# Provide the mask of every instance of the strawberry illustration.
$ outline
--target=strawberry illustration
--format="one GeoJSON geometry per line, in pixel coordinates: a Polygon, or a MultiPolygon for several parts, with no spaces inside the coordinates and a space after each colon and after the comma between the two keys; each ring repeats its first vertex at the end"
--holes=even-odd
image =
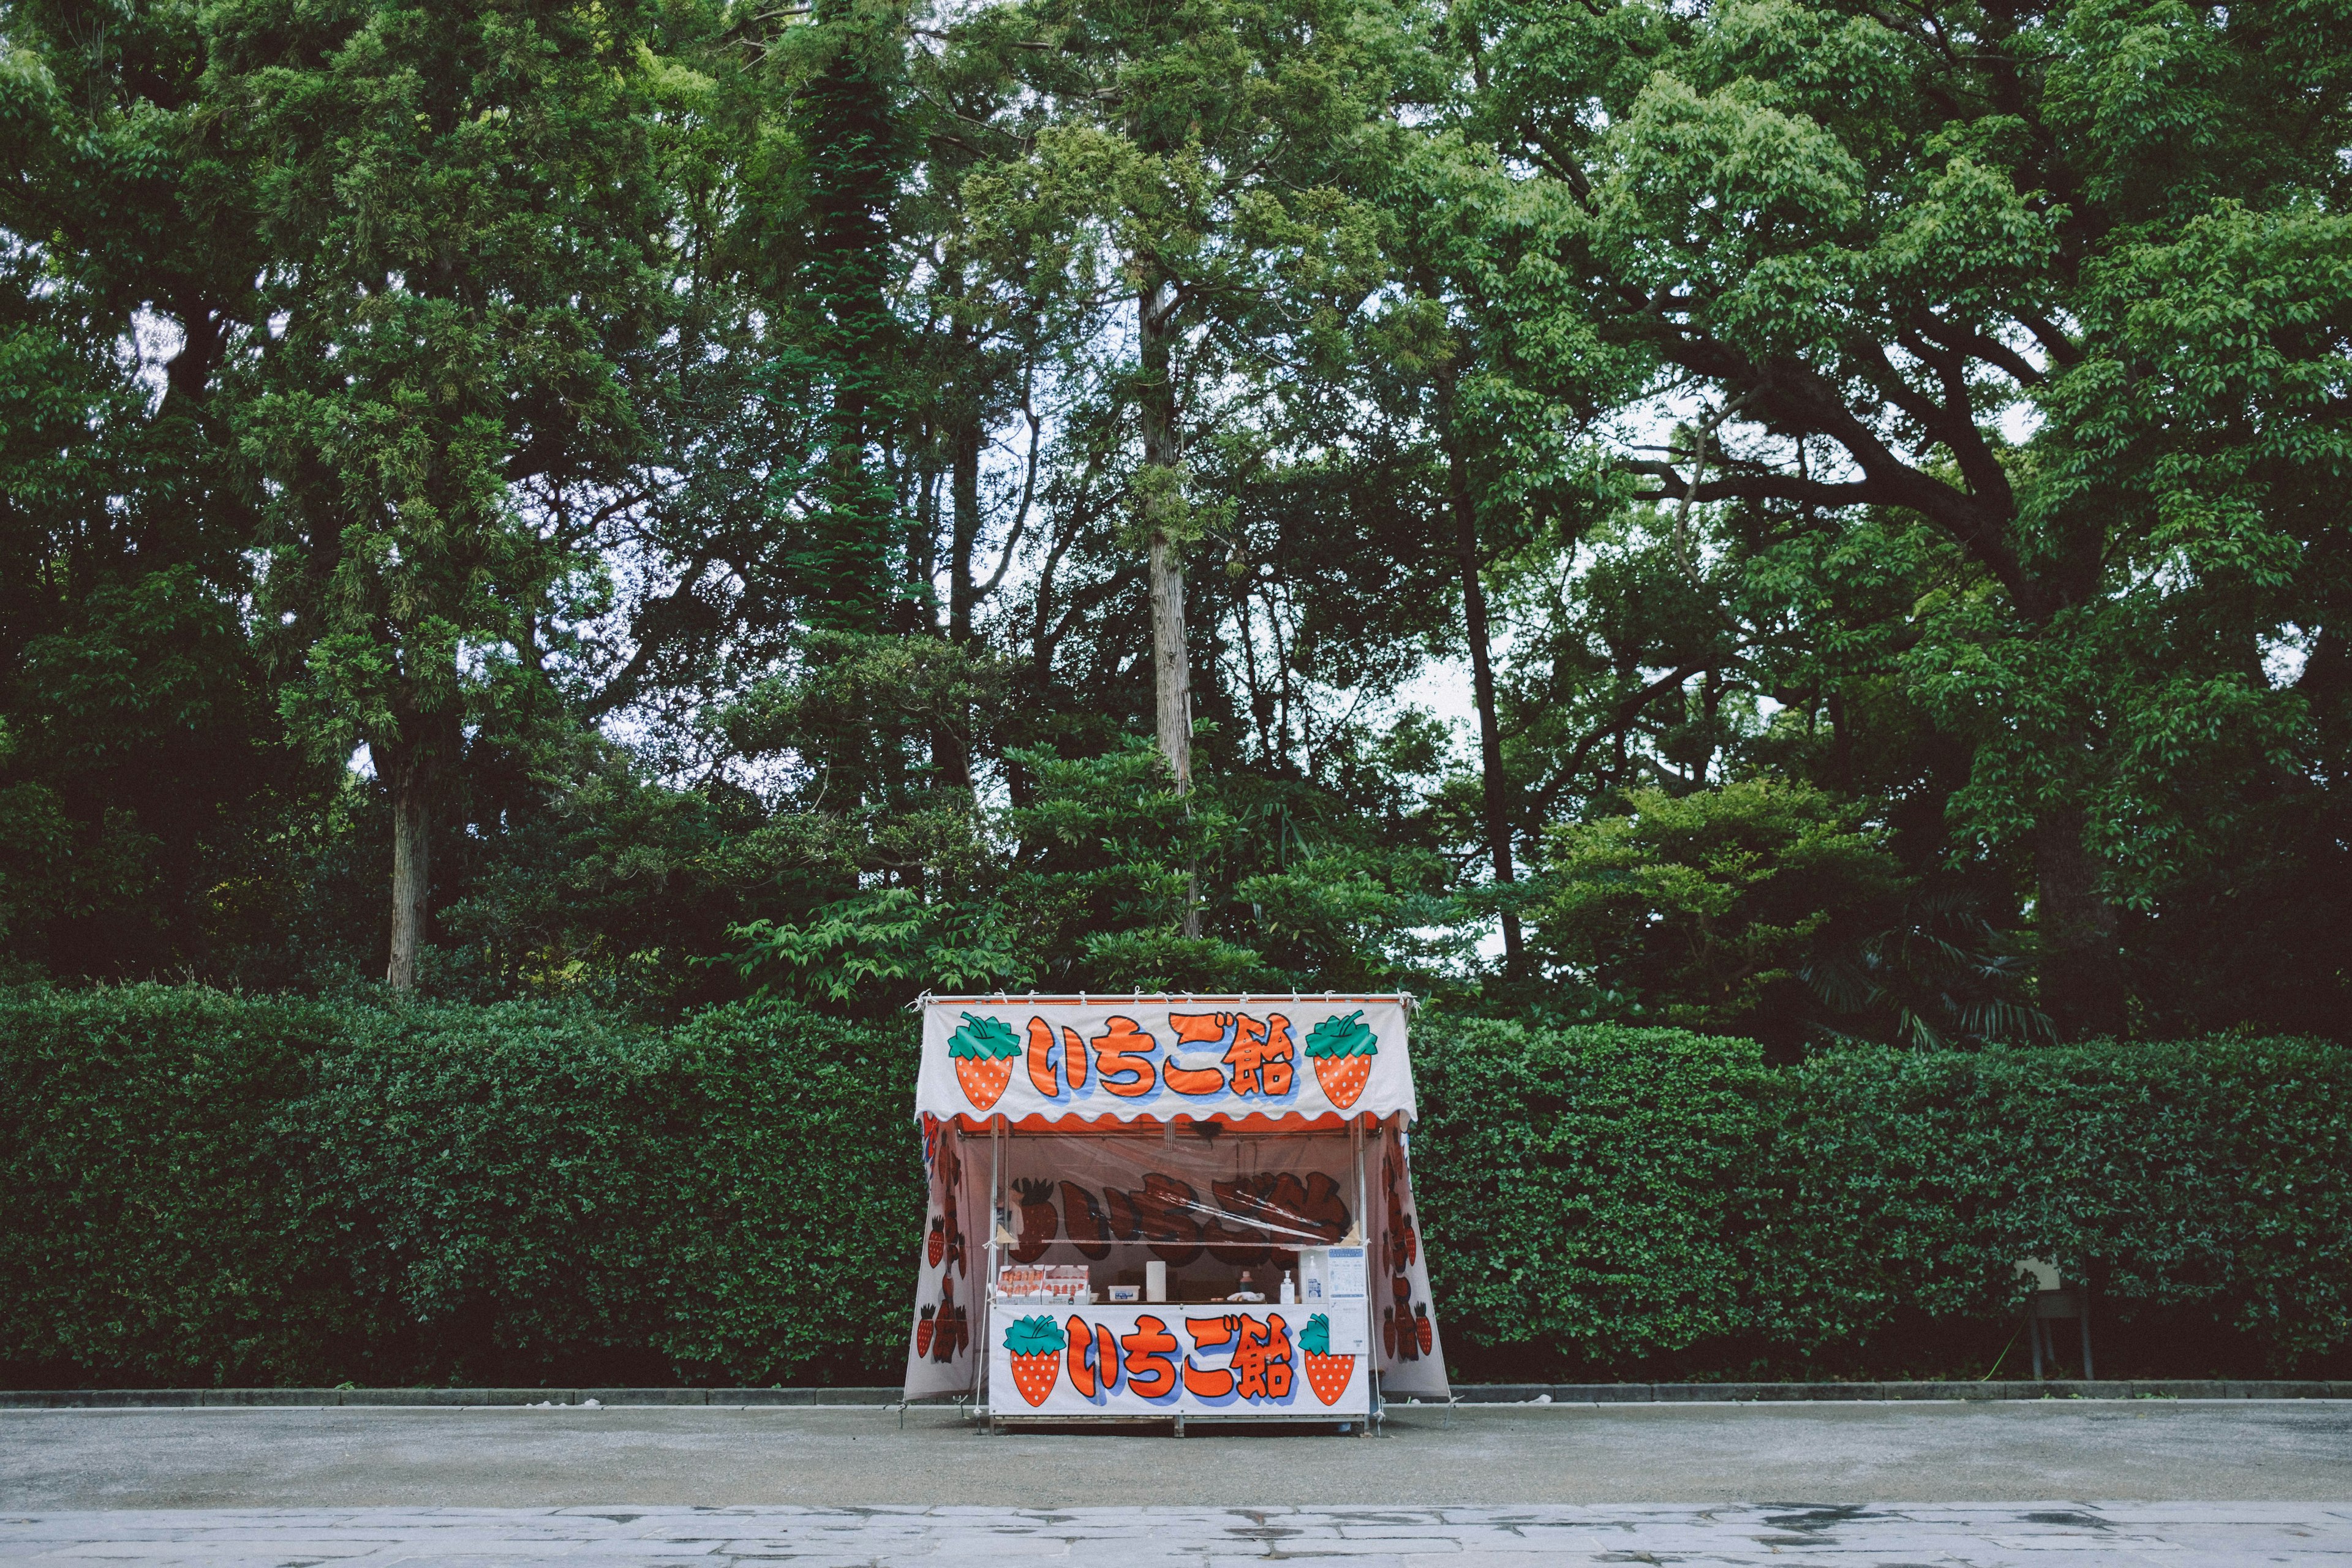
{"type": "Polygon", "coordinates": [[[1054,1184],[1048,1179],[1014,1179],[1011,1184],[1021,1199],[1021,1232],[1018,1243],[1010,1254],[1014,1262],[1029,1264],[1042,1257],[1053,1244],[1058,1228],[1058,1219],[1051,1200],[1054,1184]]]}
{"type": "Polygon", "coordinates": [[[928,1358],[934,1341],[937,1326],[935,1321],[935,1306],[926,1305],[920,1310],[915,1342],[918,1360],[928,1358]]]}
{"type": "Polygon", "coordinates": [[[1347,1016],[1328,1017],[1317,1025],[1305,1044],[1304,1053],[1313,1064],[1318,1082],[1332,1104],[1343,1110],[1351,1108],[1365,1087],[1377,1049],[1377,1037],[1363,1022],[1361,1010],[1347,1016]]]}
{"type": "Polygon", "coordinates": [[[1031,1407],[1042,1405],[1057,1383],[1063,1352],[1067,1344],[1066,1335],[1050,1315],[1039,1315],[1014,1320],[1008,1328],[1004,1343],[1011,1354],[1010,1363],[1015,1385],[1031,1407]]]}
{"type": "Polygon", "coordinates": [[[933,1215],[930,1222],[927,1242],[927,1258],[929,1266],[938,1267],[941,1261],[945,1251],[944,1215],[933,1215]]]}
{"type": "Polygon", "coordinates": [[[1347,1389],[1352,1374],[1354,1354],[1331,1354],[1329,1347],[1329,1327],[1327,1315],[1316,1314],[1310,1317],[1299,1338],[1307,1380],[1318,1399],[1327,1406],[1336,1404],[1347,1389]]]}
{"type": "Polygon", "coordinates": [[[1425,1303],[1415,1303],[1414,1332],[1419,1349],[1423,1357],[1433,1353],[1434,1339],[1433,1326],[1425,1303]]]}
{"type": "Polygon", "coordinates": [[[1398,1336],[1394,1307],[1383,1307],[1382,1321],[1382,1339],[1386,1359],[1392,1361],[1398,1358],[1398,1336]]]}
{"type": "Polygon", "coordinates": [[[1009,1084],[1013,1062],[1022,1049],[1011,1027],[1002,1021],[964,1013],[964,1025],[954,1032],[949,1043],[949,1053],[968,1101],[977,1110],[986,1111],[995,1104],[1009,1084]]]}

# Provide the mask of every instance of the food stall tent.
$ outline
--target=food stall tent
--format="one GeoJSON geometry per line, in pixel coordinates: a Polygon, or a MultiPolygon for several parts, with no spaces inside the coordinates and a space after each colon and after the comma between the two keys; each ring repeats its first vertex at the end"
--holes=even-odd
{"type": "Polygon", "coordinates": [[[992,1421],[1034,1419],[1307,1420],[1360,1426],[1388,1396],[1446,1397],[1449,1392],[1411,1178],[1410,1131],[1415,1113],[1406,995],[1279,994],[1213,996],[925,996],[918,1103],[929,1199],[904,1385],[907,1398],[967,1396],[992,1421]]]}

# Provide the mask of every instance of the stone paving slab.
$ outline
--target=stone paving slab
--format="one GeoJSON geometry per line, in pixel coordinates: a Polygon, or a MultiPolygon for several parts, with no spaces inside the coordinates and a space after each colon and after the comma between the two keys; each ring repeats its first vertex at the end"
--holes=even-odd
{"type": "Polygon", "coordinates": [[[1213,1435],[1040,1431],[990,1437],[946,1411],[675,1408],[0,1410],[0,1506],[27,1513],[88,1510],[588,1506],[618,1495],[669,1506],[1063,1508],[1120,1494],[1174,1507],[1409,1504],[1418,1509],[1720,1502],[1779,1497],[1828,1503],[1895,1502],[1921,1507],[2053,1495],[2255,1505],[2330,1503],[2352,1494],[2352,1404],[2323,1401],[2051,1402],[1957,1404],[1618,1405],[1562,1408],[1491,1407],[1477,1415],[1399,1408],[1381,1438],[1220,1428],[1213,1435]]]}
{"type": "Polygon", "coordinates": [[[717,1568],[772,1562],[887,1568],[971,1562],[1042,1562],[1119,1568],[1318,1561],[1365,1568],[1386,1563],[1420,1568],[1532,1568],[1532,1564],[1674,1563],[1701,1568],[2109,1568],[2145,1563],[2179,1568],[2285,1564],[2292,1568],[2352,1568],[2352,1504],[2152,1504],[2041,1500],[2000,1504],[1809,1506],[1792,1503],[1423,1509],[581,1508],[551,1510],[325,1509],[66,1511],[0,1514],[0,1568],[82,1568],[110,1563],[154,1568],[480,1568],[678,1563],[717,1568]]]}

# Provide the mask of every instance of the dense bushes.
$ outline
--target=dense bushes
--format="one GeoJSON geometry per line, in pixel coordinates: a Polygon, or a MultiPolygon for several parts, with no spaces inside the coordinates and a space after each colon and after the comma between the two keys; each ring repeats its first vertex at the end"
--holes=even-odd
{"type": "Polygon", "coordinates": [[[286,1005],[188,988],[140,987],[72,994],[28,990],[0,996],[0,1176],[11,1196],[0,1229],[0,1373],[8,1382],[206,1383],[862,1380],[895,1365],[902,1325],[873,1304],[909,1300],[921,1202],[918,1143],[909,1121],[914,1062],[902,1039],[787,1010],[720,1008],[667,1033],[614,1024],[582,1008],[286,1005]]]}
{"type": "Polygon", "coordinates": [[[2105,1373],[2182,1376],[2342,1368],[2352,1342],[2352,1052],[2327,1043],[2245,1039],[1916,1054],[1865,1049],[1829,1055],[1794,1070],[1766,1069],[1750,1042],[1612,1027],[1541,1031],[1475,1022],[1422,1030],[1417,1051],[1423,1117],[1413,1162],[1450,1346],[1472,1375],[1919,1375],[1985,1371],[2015,1333],[2019,1258],[2045,1257],[2094,1286],[2105,1373]]]}
{"type": "MultiPolygon", "coordinates": [[[[84,993],[0,992],[0,1380],[14,1384],[886,1381],[895,1377],[920,1222],[910,1027],[854,1027],[788,1008],[721,1008],[659,1031],[565,1007],[287,1003],[149,985],[84,993]]],[[[2237,1040],[1939,1055],[1843,1053],[1791,1071],[1765,1068],[1749,1042],[1610,1027],[1547,1031],[1423,1016],[1416,1043],[1423,1111],[1413,1159],[1451,1359],[1470,1377],[1811,1375],[1981,1373],[2013,1334],[2014,1258],[2051,1256],[2099,1286],[2103,1372],[2178,1375],[2340,1369],[2352,1329],[2352,1051],[2299,1041],[2237,1040]]]]}

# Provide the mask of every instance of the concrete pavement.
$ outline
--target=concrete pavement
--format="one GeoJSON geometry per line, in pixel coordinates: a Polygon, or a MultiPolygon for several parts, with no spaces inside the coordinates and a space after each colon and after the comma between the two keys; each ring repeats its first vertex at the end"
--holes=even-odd
{"type": "Polygon", "coordinates": [[[1197,1508],[1748,1503],[1793,1499],[1819,1504],[2003,1502],[2033,1499],[2352,1502],[2352,1401],[2145,1401],[1484,1407],[1455,1412],[1396,1406],[1383,1438],[1202,1430],[1179,1442],[1164,1435],[979,1435],[945,1411],[864,1409],[571,1408],[0,1411],[0,1507],[25,1512],[118,1509],[552,1508],[593,1505],[1085,1508],[1129,1501],[1197,1508]]]}
{"type": "Polygon", "coordinates": [[[601,1565],[725,1565],[786,1561],[814,1568],[1041,1560],[1084,1568],[1218,1568],[1239,1562],[1318,1560],[1433,1568],[1535,1568],[1536,1564],[1678,1563],[1759,1568],[1962,1565],[1966,1568],[2108,1568],[2126,1563],[2162,1563],[2168,1568],[2238,1568],[2260,1563],[2331,1568],[2352,1564],[2352,1505],[2045,1503],[1846,1508],[1799,1506],[1403,1509],[740,1509],[410,1510],[68,1513],[0,1516],[0,1564],[13,1568],[87,1568],[92,1563],[199,1568],[369,1568],[428,1563],[485,1568],[592,1562],[601,1565]]]}

